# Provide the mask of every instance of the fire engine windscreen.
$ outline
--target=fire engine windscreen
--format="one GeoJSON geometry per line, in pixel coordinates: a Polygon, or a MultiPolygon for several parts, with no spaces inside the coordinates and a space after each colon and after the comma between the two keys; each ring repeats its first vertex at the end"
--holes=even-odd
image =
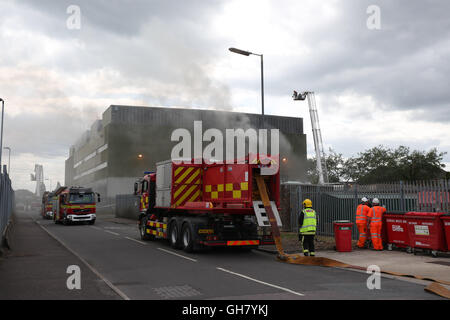
{"type": "Polygon", "coordinates": [[[79,204],[92,203],[95,201],[94,198],[94,194],[92,193],[83,193],[79,194],[70,194],[69,202],[73,204],[79,204]]]}

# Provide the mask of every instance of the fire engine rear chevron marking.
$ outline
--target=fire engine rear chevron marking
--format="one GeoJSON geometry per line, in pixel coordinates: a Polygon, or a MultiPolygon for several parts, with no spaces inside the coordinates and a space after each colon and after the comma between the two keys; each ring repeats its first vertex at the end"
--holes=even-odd
{"type": "Polygon", "coordinates": [[[178,184],[182,182],[191,171],[193,171],[194,168],[192,167],[185,167],[184,169],[178,177],[175,177],[175,183],[178,184]]]}
{"type": "Polygon", "coordinates": [[[242,240],[240,241],[227,241],[227,246],[237,246],[254,245],[259,245],[259,240],[242,240]]]}
{"type": "MultiPolygon", "coordinates": [[[[185,183],[188,184],[189,184],[193,183],[194,180],[195,179],[199,176],[201,171],[200,168],[196,168],[198,169],[195,169],[191,176],[187,179],[185,183]]],[[[200,179],[198,179],[194,182],[196,184],[200,183],[200,179]]]]}
{"type": "Polygon", "coordinates": [[[188,188],[188,190],[183,194],[182,194],[180,198],[176,200],[175,205],[176,206],[180,206],[186,198],[194,192],[195,192],[196,188],[198,190],[200,190],[200,186],[198,185],[193,185],[188,188]]]}
{"type": "Polygon", "coordinates": [[[201,197],[201,173],[202,171],[200,167],[181,166],[175,169],[174,173],[173,200],[173,207],[183,206],[188,201],[190,202],[199,201],[201,197]]]}
{"type": "MultiPolygon", "coordinates": [[[[178,175],[175,176],[174,181],[175,184],[189,184],[200,175],[201,171],[201,169],[200,168],[188,167],[178,167],[177,170],[181,168],[183,170],[180,170],[178,175]]],[[[200,182],[199,180],[196,182],[200,182]]]]}
{"type": "Polygon", "coordinates": [[[183,190],[188,186],[186,185],[180,185],[182,186],[178,186],[177,189],[174,194],[174,198],[175,200],[182,191],[183,193],[183,190]]]}

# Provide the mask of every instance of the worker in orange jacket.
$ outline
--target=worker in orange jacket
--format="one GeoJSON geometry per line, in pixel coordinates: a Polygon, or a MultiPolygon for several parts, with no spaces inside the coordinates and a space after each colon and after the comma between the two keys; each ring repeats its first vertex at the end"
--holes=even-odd
{"type": "Polygon", "coordinates": [[[380,205],[378,198],[374,198],[372,201],[373,207],[369,209],[368,217],[370,224],[370,231],[374,250],[380,251],[383,250],[381,230],[382,228],[382,219],[383,215],[386,211],[386,209],[380,205]]]}
{"type": "Polygon", "coordinates": [[[370,209],[368,205],[368,200],[365,196],[361,200],[361,204],[358,205],[356,212],[356,223],[359,233],[359,240],[357,246],[360,248],[364,248],[367,237],[368,228],[367,217],[368,214],[370,209]]]}

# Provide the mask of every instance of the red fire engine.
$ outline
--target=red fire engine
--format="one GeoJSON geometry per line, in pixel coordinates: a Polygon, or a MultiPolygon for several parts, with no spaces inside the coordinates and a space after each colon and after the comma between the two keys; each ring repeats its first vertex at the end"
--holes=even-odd
{"type": "Polygon", "coordinates": [[[53,218],[52,201],[54,193],[46,191],[43,195],[42,199],[41,212],[42,218],[47,219],[51,219],[53,218]]]}
{"type": "Polygon", "coordinates": [[[177,163],[170,160],[162,162],[156,164],[156,172],[146,172],[144,176],[135,183],[135,193],[140,199],[139,229],[142,240],[153,240],[157,238],[168,239],[173,248],[182,249],[188,252],[211,246],[239,246],[249,249],[265,244],[274,244],[271,232],[269,219],[263,206],[255,177],[262,176],[266,185],[271,206],[280,227],[281,223],[278,213],[280,202],[280,181],[278,161],[278,157],[273,157],[262,159],[256,158],[250,162],[248,158],[243,163],[223,164],[208,164],[203,161],[199,164],[191,163],[177,163]],[[272,169],[276,166],[275,175],[272,169]]]}
{"type": "Polygon", "coordinates": [[[97,202],[100,202],[100,195],[93,192],[91,188],[73,187],[61,187],[55,191],[55,196],[52,201],[53,211],[53,219],[55,223],[61,223],[65,225],[76,222],[87,222],[90,224],[94,224],[96,219],[96,203],[95,195],[98,196],[97,202]]]}

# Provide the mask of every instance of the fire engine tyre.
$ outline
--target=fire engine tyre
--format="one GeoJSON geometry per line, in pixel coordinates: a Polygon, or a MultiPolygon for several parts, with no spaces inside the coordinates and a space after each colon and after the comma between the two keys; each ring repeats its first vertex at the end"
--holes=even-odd
{"type": "Polygon", "coordinates": [[[431,253],[432,257],[438,257],[438,251],[434,250],[432,250],[431,253]]]}
{"type": "Polygon", "coordinates": [[[139,231],[141,239],[145,241],[150,241],[155,239],[155,237],[154,235],[150,235],[146,233],[146,229],[147,219],[146,217],[142,217],[144,218],[140,219],[139,227],[139,231]]]}
{"type": "Polygon", "coordinates": [[[175,219],[170,225],[169,228],[169,242],[172,248],[176,249],[180,249],[181,246],[179,236],[180,234],[177,222],[175,219]]]}
{"type": "Polygon", "coordinates": [[[392,244],[388,244],[387,249],[388,251],[392,251],[393,249],[393,245],[392,244]]]}
{"type": "Polygon", "coordinates": [[[194,241],[192,232],[191,227],[189,223],[185,223],[182,228],[181,239],[182,246],[183,250],[189,253],[194,251],[194,241]]]}

